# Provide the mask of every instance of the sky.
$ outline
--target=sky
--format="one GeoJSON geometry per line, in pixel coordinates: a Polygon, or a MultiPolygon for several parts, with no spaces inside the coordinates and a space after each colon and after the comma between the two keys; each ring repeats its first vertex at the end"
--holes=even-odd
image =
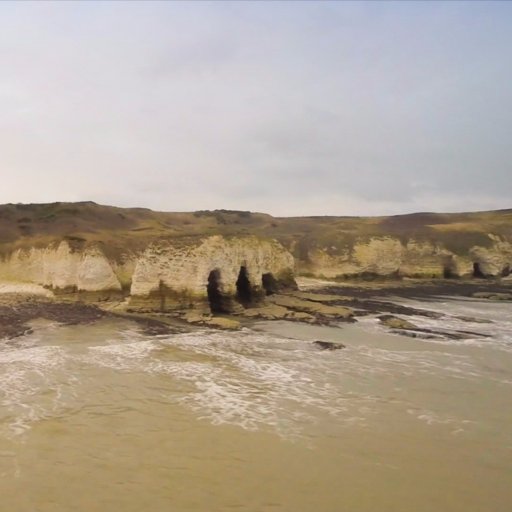
{"type": "Polygon", "coordinates": [[[0,2],[0,203],[71,201],[91,201],[119,206],[138,206],[167,211],[187,211],[220,208],[268,212],[275,215],[381,215],[423,211],[463,211],[512,208],[512,2],[148,2],[5,2],[0,2]]]}

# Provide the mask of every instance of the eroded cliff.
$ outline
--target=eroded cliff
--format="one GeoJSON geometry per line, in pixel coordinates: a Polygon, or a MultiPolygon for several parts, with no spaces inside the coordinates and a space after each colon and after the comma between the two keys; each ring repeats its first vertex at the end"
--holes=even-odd
{"type": "Polygon", "coordinates": [[[73,250],[66,240],[43,248],[17,249],[13,252],[4,256],[0,261],[0,281],[11,283],[32,283],[55,290],[66,291],[74,290],[87,291],[121,290],[121,284],[115,273],[111,264],[99,248],[94,246],[87,247],[82,250],[73,250]]]}
{"type": "Polygon", "coordinates": [[[133,275],[131,289],[132,302],[136,303],[143,298],[155,298],[161,301],[161,310],[176,305],[185,306],[200,302],[208,302],[213,310],[229,312],[235,307],[233,299],[240,304],[255,302],[261,297],[282,287],[293,287],[294,263],[293,256],[274,240],[261,239],[253,236],[226,238],[218,235],[203,239],[188,241],[171,241],[152,243],[137,259],[133,275]]]}
{"type": "Polygon", "coordinates": [[[395,237],[371,237],[367,239],[357,240],[350,246],[340,251],[333,251],[331,247],[315,247],[309,250],[306,257],[299,261],[299,273],[328,278],[375,277],[451,278],[460,277],[505,277],[509,275],[512,264],[512,243],[500,236],[488,234],[488,244],[472,246],[462,253],[453,252],[440,242],[418,240],[413,238],[404,241],[395,237]]]}
{"type": "Polygon", "coordinates": [[[146,248],[136,251],[129,248],[116,259],[109,259],[98,243],[81,244],[80,248],[73,248],[68,241],[54,242],[43,248],[19,248],[10,253],[4,254],[0,261],[0,290],[39,292],[33,286],[41,286],[40,292],[49,291],[59,294],[81,294],[83,298],[118,297],[128,296],[129,307],[163,310],[196,306],[202,303],[221,313],[235,310],[238,304],[256,303],[262,297],[279,289],[294,287],[294,258],[277,241],[250,236],[227,237],[215,236],[156,240],[149,243],[146,248]]]}
{"type": "Polygon", "coordinates": [[[455,214],[426,213],[388,217],[324,217],[278,218],[259,213],[220,210],[188,213],[166,213],[137,208],[127,209],[103,206],[88,202],[0,206],[0,289],[11,289],[16,283],[25,287],[40,286],[43,291],[87,293],[131,297],[132,307],[153,307],[168,308],[206,301],[219,310],[230,310],[279,288],[293,285],[293,274],[342,279],[357,277],[376,277],[472,278],[508,276],[512,264],[512,210],[455,214]]]}

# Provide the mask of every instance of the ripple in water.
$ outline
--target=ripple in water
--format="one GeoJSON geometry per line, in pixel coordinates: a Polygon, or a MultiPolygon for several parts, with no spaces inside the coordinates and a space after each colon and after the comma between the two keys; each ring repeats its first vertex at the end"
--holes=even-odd
{"type": "MultiPolygon", "coordinates": [[[[465,393],[469,385],[477,389],[482,381],[510,386],[511,380],[509,370],[500,371],[491,360],[491,364],[460,350],[449,350],[456,342],[446,343],[446,347],[433,349],[431,342],[414,340],[414,348],[408,349],[407,340],[399,339],[403,345],[398,348],[385,343],[381,328],[372,318],[348,328],[347,348],[340,351],[320,351],[309,342],[246,329],[236,333],[207,331],[149,338],[130,328],[110,332],[105,341],[105,332],[96,325],[87,326],[84,330],[68,331],[66,336],[59,337],[64,328],[56,328],[26,338],[20,346],[5,346],[0,350],[0,431],[4,436],[20,436],[35,422],[94,403],[97,397],[90,391],[90,382],[112,373],[129,390],[131,384],[149,400],[155,399],[155,388],[162,403],[179,403],[195,412],[198,418],[216,425],[235,425],[247,430],[269,430],[289,438],[314,429],[315,425],[330,425],[333,429],[355,424],[363,428],[377,414],[396,411],[431,426],[445,425],[454,431],[463,431],[474,418],[468,418],[468,412],[457,411],[457,396],[450,403],[441,405],[437,388],[441,385],[465,393]],[[69,345],[69,332],[88,335],[69,345]],[[357,331],[362,342],[349,339],[357,331]],[[463,382],[462,391],[457,388],[457,382],[463,382]]],[[[479,328],[507,334],[507,323],[480,324],[479,328]]],[[[116,400],[115,390],[109,390],[109,383],[97,383],[105,400],[116,400]]],[[[504,345],[503,337],[481,344],[486,353],[504,345]]],[[[346,328],[318,328],[337,336],[346,328]]],[[[290,325],[290,332],[302,328],[298,324],[290,325]]],[[[460,320],[447,319],[458,328],[460,320]]],[[[431,326],[432,319],[423,319],[425,326],[431,326]]]]}

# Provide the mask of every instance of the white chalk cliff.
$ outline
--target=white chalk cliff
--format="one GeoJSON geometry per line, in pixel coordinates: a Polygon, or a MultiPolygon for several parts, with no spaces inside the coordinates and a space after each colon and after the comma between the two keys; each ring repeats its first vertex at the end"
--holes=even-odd
{"type": "Polygon", "coordinates": [[[180,294],[186,293],[200,297],[206,297],[208,279],[212,270],[218,273],[219,285],[223,293],[236,294],[236,283],[242,267],[246,270],[247,276],[254,290],[262,289],[262,276],[269,273],[277,280],[293,275],[294,263],[293,256],[274,240],[263,240],[252,236],[227,238],[220,236],[213,236],[190,244],[177,244],[173,241],[165,243],[160,242],[150,245],[137,260],[132,280],[131,296],[143,296],[158,290],[162,285],[180,294]]]}
{"type": "Polygon", "coordinates": [[[96,246],[88,247],[81,251],[72,250],[65,240],[56,245],[51,245],[45,248],[32,248],[28,250],[19,249],[0,260],[0,281],[7,282],[32,283],[55,289],[75,289],[85,291],[120,290],[121,286],[110,263],[101,251],[96,246]]]}
{"type": "Polygon", "coordinates": [[[184,296],[197,299],[207,299],[208,279],[213,271],[216,275],[218,291],[227,296],[234,296],[237,292],[237,282],[242,268],[254,293],[263,293],[263,275],[271,275],[276,282],[293,281],[294,257],[276,241],[252,236],[226,238],[222,236],[212,236],[198,239],[155,241],[139,254],[126,254],[124,264],[109,260],[98,246],[93,245],[76,251],[65,241],[43,248],[19,249],[0,260],[0,282],[6,290],[15,290],[14,284],[18,284],[20,290],[27,289],[27,285],[39,285],[55,291],[79,291],[87,292],[120,291],[127,278],[131,280],[130,295],[139,298],[161,293],[163,287],[167,296],[184,296]]]}
{"type": "Polygon", "coordinates": [[[476,268],[484,276],[507,276],[512,266],[512,243],[502,237],[489,234],[489,243],[484,246],[475,245],[462,254],[451,251],[442,244],[415,240],[414,238],[404,241],[394,237],[373,237],[368,240],[357,241],[351,246],[334,254],[329,251],[329,247],[312,249],[307,253],[307,262],[298,262],[298,273],[312,274],[318,277],[330,278],[343,276],[347,277],[368,274],[383,276],[395,276],[432,278],[453,277],[473,277],[476,268]]]}

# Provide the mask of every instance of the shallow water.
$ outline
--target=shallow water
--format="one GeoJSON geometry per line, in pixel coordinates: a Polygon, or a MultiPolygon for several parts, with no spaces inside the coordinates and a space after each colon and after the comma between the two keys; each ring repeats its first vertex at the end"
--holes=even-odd
{"type": "Polygon", "coordinates": [[[224,510],[265,511],[466,511],[510,511],[512,504],[512,322],[511,305],[445,299],[429,303],[399,299],[403,303],[451,314],[491,319],[492,324],[470,323],[453,317],[437,320],[422,317],[412,318],[417,325],[485,332],[493,337],[459,341],[411,339],[389,334],[370,316],[355,324],[325,327],[279,322],[262,322],[239,333],[208,331],[157,337],[144,336],[129,322],[108,320],[93,325],[66,327],[41,323],[33,335],[3,344],[0,352],[0,488],[3,511],[217,511],[224,510]],[[346,350],[320,351],[310,343],[314,339],[344,342],[346,350]]]}

